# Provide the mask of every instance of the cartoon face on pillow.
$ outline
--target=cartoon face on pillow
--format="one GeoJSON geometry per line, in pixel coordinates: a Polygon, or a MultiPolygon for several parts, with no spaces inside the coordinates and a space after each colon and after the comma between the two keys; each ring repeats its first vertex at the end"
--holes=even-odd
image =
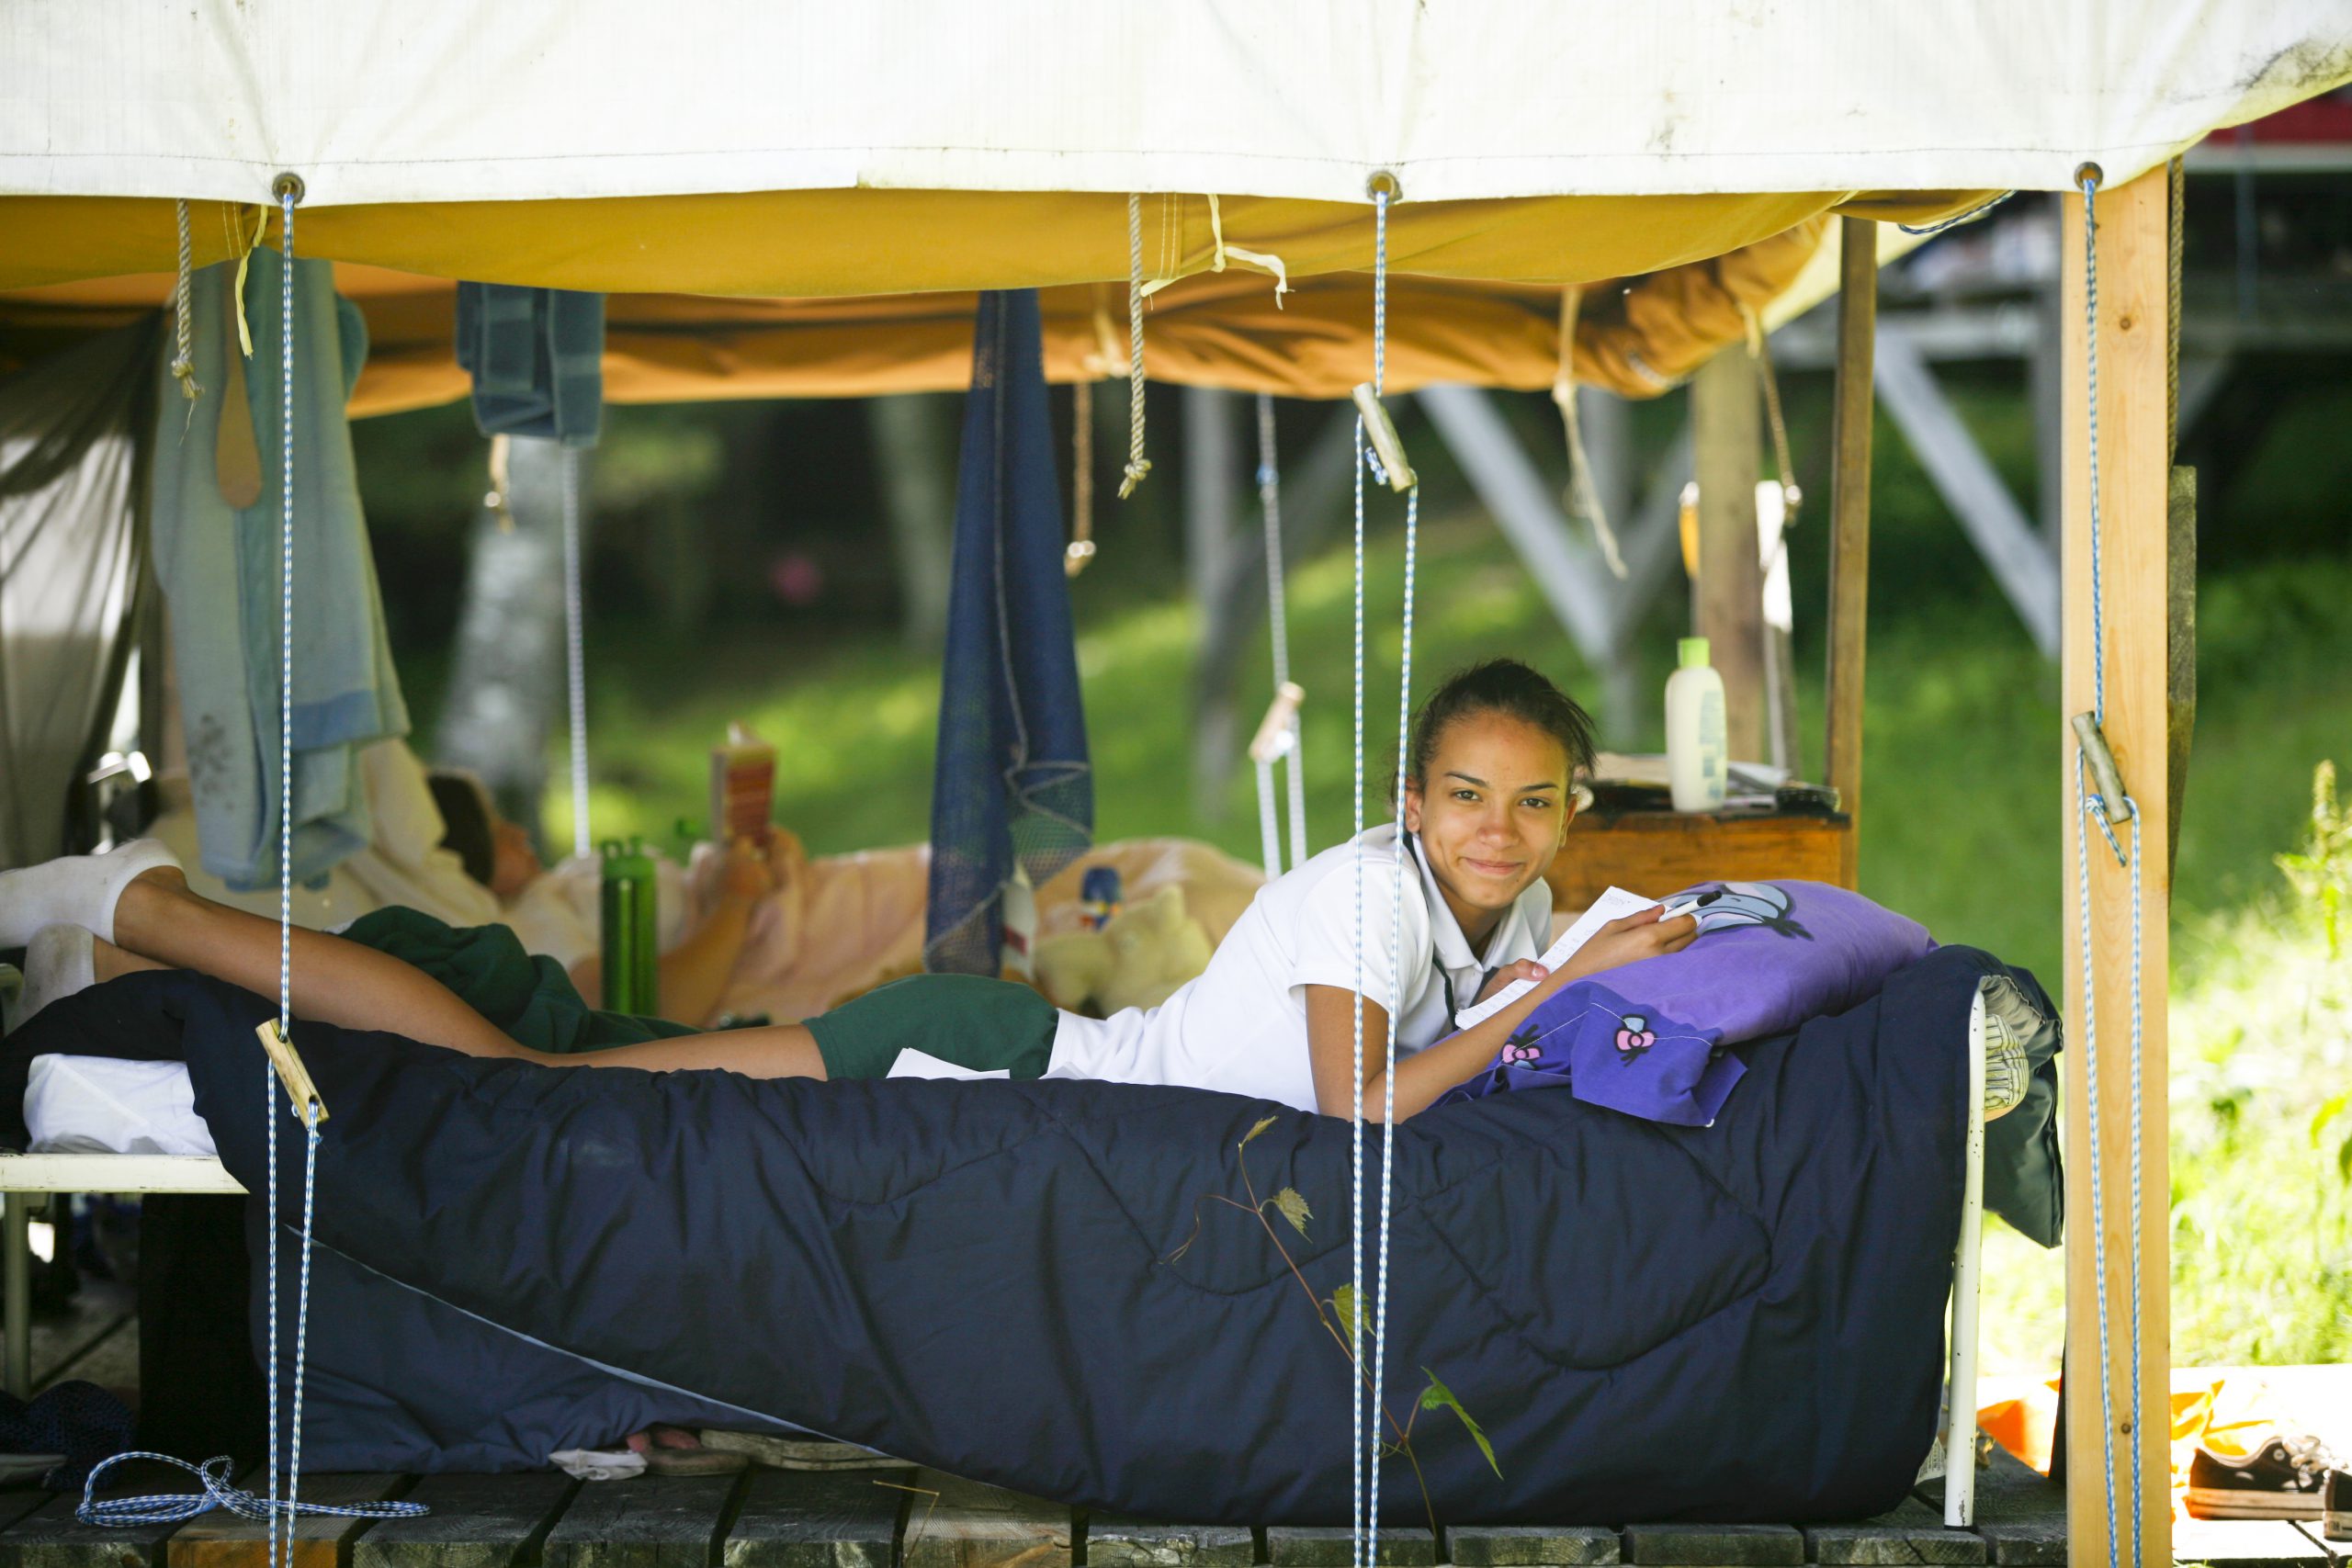
{"type": "Polygon", "coordinates": [[[1794,919],[1792,897],[1781,886],[1752,882],[1726,882],[1688,890],[1667,900],[1668,905],[1685,904],[1697,919],[1699,935],[1747,926],[1760,926],[1790,939],[1812,940],[1811,933],[1794,919]]]}

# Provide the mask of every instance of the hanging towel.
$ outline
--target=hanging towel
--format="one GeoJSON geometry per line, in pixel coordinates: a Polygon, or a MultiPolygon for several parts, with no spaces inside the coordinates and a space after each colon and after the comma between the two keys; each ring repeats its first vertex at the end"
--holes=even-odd
{"type": "MultiPolygon", "coordinates": [[[[278,886],[280,691],[281,256],[263,247],[253,252],[244,303],[254,351],[232,378],[233,262],[200,271],[192,288],[193,354],[203,395],[190,410],[159,355],[151,536],[157,579],[166,597],[203,867],[239,891],[278,886]],[[259,495],[246,507],[230,503],[218,455],[225,449],[258,466],[259,495]],[[242,407],[230,404],[241,378],[242,407]]],[[[357,751],[410,727],[385,633],[379,590],[362,512],[345,406],[367,351],[361,314],[334,293],[331,263],[304,260],[296,270],[294,392],[293,880],[309,883],[369,841],[371,828],[357,751]]]]}
{"type": "Polygon", "coordinates": [[[934,782],[925,962],[931,971],[996,975],[1002,939],[1004,886],[1017,866],[1040,886],[1091,843],[1092,789],[1067,587],[1057,477],[1048,419],[1036,293],[1022,290],[982,293],[978,310],[973,376],[962,439],[934,782]]]}
{"type": "Polygon", "coordinates": [[[554,439],[568,446],[594,446],[600,432],[602,399],[601,361],[605,339],[605,297],[599,293],[461,281],[458,288],[456,348],[458,363],[472,376],[472,406],[478,426],[484,435],[509,434],[554,439]]]}

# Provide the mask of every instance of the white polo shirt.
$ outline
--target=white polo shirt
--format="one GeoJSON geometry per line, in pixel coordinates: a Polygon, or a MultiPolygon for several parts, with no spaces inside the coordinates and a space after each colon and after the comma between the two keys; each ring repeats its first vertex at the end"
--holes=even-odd
{"type": "MultiPolygon", "coordinates": [[[[1317,1110],[1306,1036],[1305,987],[1317,984],[1351,991],[1358,985],[1356,864],[1362,863],[1363,956],[1360,978],[1366,998],[1382,1004],[1396,994],[1389,974],[1397,829],[1389,824],[1326,852],[1261,889],[1213,955],[1205,971],[1154,1009],[1128,1009],[1102,1021],[1061,1013],[1046,1077],[1197,1087],[1278,1100],[1302,1110],[1317,1110]]],[[[1474,952],[1442,897],[1415,840],[1401,904],[1404,1004],[1398,1010],[1400,1057],[1453,1032],[1448,1004],[1469,1007],[1492,968],[1542,953],[1550,929],[1551,892],[1540,879],[1514,901],[1480,953],[1474,952]]],[[[1366,1051],[1376,1061],[1385,1042],[1368,1036],[1366,1051]]]]}

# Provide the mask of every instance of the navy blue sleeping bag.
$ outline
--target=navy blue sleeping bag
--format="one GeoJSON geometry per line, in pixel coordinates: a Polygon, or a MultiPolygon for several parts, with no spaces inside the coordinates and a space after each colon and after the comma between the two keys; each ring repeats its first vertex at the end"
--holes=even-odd
{"type": "MultiPolygon", "coordinates": [[[[296,1037],[331,1112],[320,1155],[303,1465],[319,1470],[515,1469],[657,1420],[810,1430],[1068,1503],[1201,1521],[1338,1523],[1349,1517],[1348,1366],[1263,1227],[1211,1196],[1243,1199],[1242,1158],[1261,1197],[1294,1188],[1312,1210],[1304,1235],[1274,1224],[1317,1296],[1348,1279],[1349,1126],[1208,1091],[1077,1082],[754,1081],[729,1074],[561,1069],[469,1058],[397,1037],[300,1024],[296,1037]]],[[[1486,1428],[1500,1476],[1447,1412],[1421,1413],[1414,1445],[1442,1522],[1823,1519],[1882,1512],[1901,1499],[1932,1438],[1961,1185],[1966,1019],[1981,976],[2011,972],[1979,951],[1932,952],[1850,1010],[1736,1049],[1747,1069],[1712,1128],[1663,1125],[1546,1091],[1437,1107],[1397,1129],[1385,1404],[1401,1420],[1433,1371],[1486,1428]]],[[[24,1032],[34,1050],[185,1056],[223,1161],[256,1194],[264,1186],[262,998],[188,974],[131,976],[55,1005],[24,1032]]],[[[284,1348],[290,1362],[302,1137],[279,1110],[284,1348]]],[[[1422,1517],[1410,1472],[1388,1463],[1384,1511],[1401,1523],[1422,1517]]]]}

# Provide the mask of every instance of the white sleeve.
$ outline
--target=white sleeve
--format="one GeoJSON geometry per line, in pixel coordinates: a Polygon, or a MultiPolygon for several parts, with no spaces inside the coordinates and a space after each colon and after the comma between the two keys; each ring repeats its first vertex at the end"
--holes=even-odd
{"type": "MultiPolygon", "coordinates": [[[[1396,896],[1398,869],[1390,855],[1375,852],[1363,856],[1363,988],[1367,999],[1396,1011],[1408,1011],[1434,960],[1430,918],[1418,868],[1408,863],[1401,902],[1396,896]],[[1408,985],[1400,1005],[1391,974],[1393,912],[1402,909],[1401,958],[1408,985]]],[[[1290,987],[1319,985],[1352,991],[1358,983],[1356,866],[1343,863],[1312,888],[1300,908],[1290,987]]]]}

